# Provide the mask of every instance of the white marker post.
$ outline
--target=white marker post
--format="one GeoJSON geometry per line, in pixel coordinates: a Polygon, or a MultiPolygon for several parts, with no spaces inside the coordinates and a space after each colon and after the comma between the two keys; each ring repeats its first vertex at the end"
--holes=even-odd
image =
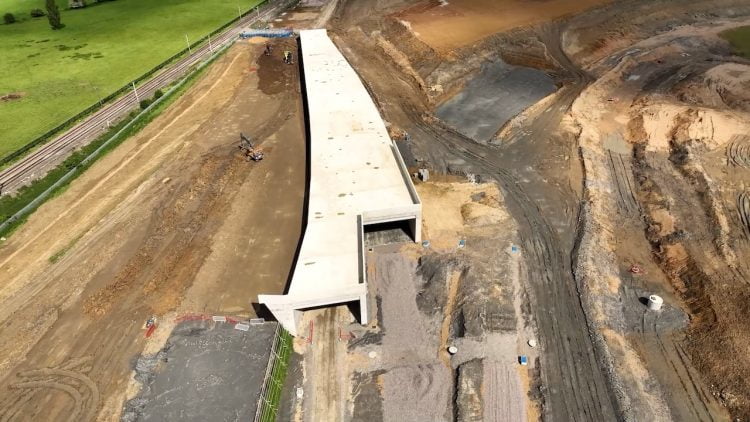
{"type": "Polygon", "coordinates": [[[137,94],[137,89],[136,89],[134,81],[132,82],[131,82],[136,99],[136,102],[140,102],[138,92],[137,94]]]}

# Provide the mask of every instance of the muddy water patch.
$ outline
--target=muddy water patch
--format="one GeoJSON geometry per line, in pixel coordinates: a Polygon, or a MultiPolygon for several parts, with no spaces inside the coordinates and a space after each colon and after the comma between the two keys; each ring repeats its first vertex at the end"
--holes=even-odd
{"type": "Polygon", "coordinates": [[[463,134],[478,141],[488,141],[508,121],[536,102],[555,91],[556,87],[551,77],[540,70],[510,65],[499,60],[484,64],[478,73],[468,82],[463,90],[437,108],[436,115],[445,122],[463,134]]]}

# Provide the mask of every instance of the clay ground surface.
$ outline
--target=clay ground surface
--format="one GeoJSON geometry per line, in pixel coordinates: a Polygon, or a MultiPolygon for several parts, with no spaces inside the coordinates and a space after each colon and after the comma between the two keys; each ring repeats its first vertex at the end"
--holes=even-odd
{"type": "MultiPolygon", "coordinates": [[[[746,306],[748,193],[743,177],[747,165],[746,112],[746,60],[733,55],[716,32],[744,23],[749,10],[742,1],[620,1],[586,5],[558,20],[542,19],[484,38],[481,18],[467,19],[466,26],[452,25],[467,15],[450,12],[468,2],[383,2],[376,5],[354,0],[339,3],[331,25],[337,44],[371,89],[393,134],[409,133],[409,166],[498,183],[507,211],[517,224],[523,320],[534,321],[540,343],[538,365],[527,390],[545,420],[723,420],[747,415],[747,364],[741,356],[746,345],[746,306]],[[469,89],[484,65],[499,58],[514,65],[534,67],[548,74],[560,88],[513,118],[488,144],[479,143],[437,107],[458,93],[482,105],[483,92],[469,89]],[[660,293],[668,304],[656,315],[645,312],[645,296],[660,293]],[[463,30],[478,38],[446,44],[463,30]]],[[[487,405],[466,392],[502,374],[467,360],[449,377],[431,369],[429,360],[420,369],[432,383],[419,384],[429,401],[434,401],[431,417],[440,420],[447,406],[461,420],[472,420],[473,411],[487,405]],[[456,394],[445,404],[446,387],[456,394]]],[[[364,399],[353,407],[366,414],[395,414],[414,410],[386,392],[395,376],[386,372],[363,371],[350,381],[364,399]]],[[[396,295],[406,303],[435,297],[420,290],[396,295]]],[[[515,9],[525,11],[555,2],[525,2],[515,9]]],[[[385,267],[401,268],[403,256],[390,255],[385,267]]],[[[483,319],[464,314],[466,330],[479,329],[470,323],[483,319]]],[[[384,326],[383,345],[388,335],[388,315],[377,318],[384,326]]],[[[407,279],[408,269],[394,272],[394,278],[407,279]]],[[[446,276],[443,284],[449,293],[452,279],[446,276]]],[[[477,117],[476,126],[493,123],[477,117]]],[[[447,302],[437,315],[449,311],[447,302]]]]}
{"type": "Polygon", "coordinates": [[[261,55],[262,46],[240,43],[229,50],[175,105],[141,132],[102,159],[58,197],[48,202],[0,248],[0,356],[0,414],[5,418],[25,420],[64,420],[115,419],[120,412],[135,360],[146,344],[142,327],[148,317],[159,316],[159,327],[149,341],[157,351],[168,336],[173,318],[187,312],[253,317],[252,303],[258,293],[282,293],[300,234],[305,175],[305,140],[297,67],[282,64],[281,51],[297,48],[293,41],[277,41],[272,58],[261,55]],[[262,163],[247,162],[237,148],[240,130],[260,144],[267,154],[262,163]]]}
{"type": "MultiPolygon", "coordinates": [[[[408,69],[373,47],[378,42],[357,30],[343,30],[337,39],[350,60],[370,86],[382,109],[385,119],[392,125],[409,133],[415,157],[437,172],[480,174],[484,177],[498,182],[508,211],[518,225],[519,249],[523,252],[524,318],[535,319],[544,354],[540,357],[542,383],[556,387],[544,390],[546,401],[543,405],[545,414],[560,420],[605,420],[614,417],[612,400],[596,360],[570,267],[569,252],[574,243],[578,201],[576,190],[580,185],[580,170],[570,138],[555,130],[567,106],[575,97],[579,85],[569,86],[517,133],[513,143],[502,150],[483,146],[445,127],[431,115],[432,111],[408,69]]],[[[413,70],[421,69],[427,87],[434,85],[432,77],[450,76],[451,70],[438,67],[434,75],[429,72],[439,66],[431,49],[393,27],[395,32],[387,34],[394,37],[407,56],[417,58],[410,63],[413,70]]],[[[551,51],[559,54],[559,35],[552,29],[548,35],[551,51]]],[[[463,69],[462,78],[478,68],[463,69]]],[[[364,7],[360,2],[350,2],[351,8],[364,7]]],[[[362,27],[371,28],[369,22],[358,22],[362,27]]],[[[351,15],[342,10],[342,20],[351,15]]],[[[456,61],[457,67],[467,63],[456,61]]]]}
{"type": "MultiPolygon", "coordinates": [[[[662,33],[645,36],[627,49],[617,51],[589,68],[599,78],[576,100],[571,113],[582,130],[580,140],[587,173],[586,187],[592,204],[585,217],[590,227],[583,232],[579,273],[585,280],[606,280],[601,283],[586,283],[593,293],[592,320],[601,328],[618,372],[631,401],[631,413],[638,419],[650,417],[662,420],[704,420],[747,419],[749,406],[747,376],[750,365],[741,351],[748,347],[747,317],[748,247],[741,202],[748,174],[740,158],[748,121],[745,92],[724,87],[741,86],[748,76],[747,63],[735,56],[718,34],[727,28],[748,24],[748,7],[735,6],[728,15],[708,20],[695,10],[681,28],[668,26],[662,33]],[[652,291],[666,298],[664,309],[657,314],[646,312],[642,304],[652,291]],[[634,263],[642,269],[638,274],[630,270],[634,263]]],[[[593,25],[591,20],[571,31],[571,51],[583,51],[581,41],[593,25]]],[[[617,47],[623,39],[602,37],[595,43],[601,52],[617,47]]],[[[633,11],[630,23],[653,28],[657,18],[634,18],[644,10],[633,11]]],[[[645,33],[633,30],[628,36],[645,33]]]]}
{"type": "Polygon", "coordinates": [[[471,44],[495,33],[509,30],[513,28],[541,23],[575,13],[607,2],[607,0],[591,0],[577,1],[555,0],[532,1],[516,0],[453,0],[449,1],[427,0],[398,13],[398,18],[408,23],[418,37],[437,50],[448,51],[471,44]]]}

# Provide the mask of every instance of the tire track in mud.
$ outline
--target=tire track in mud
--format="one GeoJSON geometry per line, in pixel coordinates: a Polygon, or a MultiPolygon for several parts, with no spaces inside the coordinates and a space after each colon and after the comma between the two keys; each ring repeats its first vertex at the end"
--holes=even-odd
{"type": "Polygon", "coordinates": [[[34,396],[30,394],[25,394],[23,395],[12,395],[9,400],[7,400],[9,404],[0,404],[0,422],[9,422],[15,419],[14,417],[34,396]]]}
{"type": "Polygon", "coordinates": [[[618,203],[623,211],[627,214],[637,216],[641,210],[636,198],[633,190],[634,182],[632,179],[632,174],[629,161],[626,165],[626,160],[621,154],[608,150],[608,160],[611,174],[616,186],[618,193],[618,203]]]}
{"type": "MultiPolygon", "coordinates": [[[[670,372],[679,383],[682,393],[672,390],[671,394],[684,400],[679,402],[681,409],[688,409],[690,420],[709,421],[714,421],[713,415],[706,404],[712,401],[699,386],[690,371],[690,367],[682,355],[679,343],[673,339],[671,335],[665,336],[659,334],[665,330],[658,327],[660,313],[656,313],[646,310],[641,311],[640,324],[633,329],[638,335],[641,343],[650,345],[649,350],[658,355],[659,366],[672,368],[670,372]],[[700,405],[696,406],[696,400],[700,405]]],[[[623,294],[630,296],[626,299],[634,303],[642,299],[633,288],[626,288],[623,294]]],[[[675,414],[671,416],[676,420],[689,416],[684,413],[675,414]]]]}
{"type": "MultiPolygon", "coordinates": [[[[70,415],[71,420],[82,421],[93,420],[98,410],[110,411],[112,393],[128,373],[123,371],[125,356],[140,350],[134,339],[143,335],[132,321],[141,320],[152,314],[150,306],[164,307],[169,305],[192,278],[205,254],[218,219],[233,200],[237,185],[245,182],[248,173],[257,170],[240,158],[233,145],[221,144],[202,153],[179,170],[187,172],[175,178],[162,189],[175,192],[164,196],[161,202],[167,205],[154,210],[151,221],[140,222],[157,228],[134,252],[155,252],[151,259],[156,262],[147,268],[138,268],[132,281],[123,283],[124,291],[113,290],[113,298],[106,298],[107,318],[86,319],[76,325],[74,334],[55,329],[47,332],[25,356],[22,364],[13,366],[31,370],[18,374],[19,379],[9,375],[0,387],[0,421],[23,419],[36,412],[48,419],[65,419],[70,415]],[[48,354],[62,346],[75,355],[94,355],[90,358],[75,358],[52,368],[30,369],[49,366],[48,354]],[[101,386],[100,391],[93,380],[101,386]]],[[[268,104],[275,112],[270,120],[261,123],[254,119],[253,130],[261,142],[270,137],[290,117],[287,112],[291,107],[299,107],[294,95],[281,94],[278,106],[268,104]]],[[[214,82],[194,103],[200,105],[203,98],[218,85],[214,82]]],[[[167,127],[184,116],[184,110],[158,133],[164,133],[167,127]]],[[[93,288],[80,295],[84,301],[89,293],[95,293],[101,289],[93,288]]],[[[227,65],[230,69],[242,55],[238,55],[227,65]]],[[[72,311],[65,316],[66,320],[77,318],[72,311]]],[[[286,73],[296,74],[296,67],[289,67],[286,73]]],[[[209,125],[204,133],[211,134],[209,125]]],[[[144,149],[138,149],[134,154],[140,154],[144,149]]]]}
{"type": "Polygon", "coordinates": [[[738,195],[737,204],[739,215],[745,235],[750,239],[750,194],[747,190],[738,195]]]}
{"type": "MultiPolygon", "coordinates": [[[[497,179],[506,195],[509,208],[519,225],[519,235],[523,250],[529,252],[527,262],[534,299],[537,324],[546,349],[542,361],[542,375],[547,386],[545,419],[558,420],[581,420],[600,421],[617,419],[617,402],[597,360],[580,296],[573,274],[574,250],[567,250],[538,205],[529,195],[520,182],[507,168],[517,167],[518,163],[504,163],[496,152],[477,144],[455,132],[449,132],[451,139],[445,139],[442,134],[432,132],[435,139],[497,179]]],[[[526,138],[515,145],[542,143],[544,132],[558,126],[563,115],[592,78],[574,65],[564,53],[560,44],[560,27],[554,23],[540,28],[540,37],[547,47],[549,54],[574,76],[575,82],[563,88],[556,98],[539,117],[529,124],[522,133],[526,138]]]]}
{"type": "Polygon", "coordinates": [[[665,339],[660,333],[658,326],[658,314],[652,315],[647,311],[644,311],[642,321],[642,335],[652,338],[656,343],[663,362],[667,363],[672,369],[684,393],[683,397],[687,398],[685,405],[696,420],[705,421],[714,421],[712,413],[706,403],[712,401],[705,393],[696,382],[679,344],[670,338],[665,339]],[[651,316],[652,320],[650,324],[645,323],[647,318],[651,316]]]}
{"type": "Polygon", "coordinates": [[[484,421],[491,422],[521,421],[526,419],[525,407],[526,403],[524,397],[520,395],[522,390],[520,386],[516,372],[516,368],[507,364],[503,364],[492,361],[485,361],[486,368],[484,378],[484,386],[483,399],[485,400],[484,413],[484,421]]]}
{"type": "Polygon", "coordinates": [[[615,408],[606,381],[599,369],[577,288],[572,275],[571,258],[564,258],[564,250],[551,225],[543,216],[540,209],[523,188],[519,180],[504,168],[509,167],[494,157],[493,151],[454,132],[448,136],[424,123],[411,106],[404,105],[405,111],[411,109],[412,122],[446,148],[497,180],[503,189],[509,208],[519,225],[519,235],[524,252],[528,251],[527,259],[534,296],[537,302],[535,307],[537,324],[541,332],[545,350],[542,369],[550,405],[545,410],[552,420],[582,420],[599,421],[615,419],[615,408]]]}
{"type": "Polygon", "coordinates": [[[734,166],[739,167],[750,168],[750,137],[742,135],[735,135],[727,146],[726,151],[728,163],[734,166]]]}
{"type": "MultiPolygon", "coordinates": [[[[559,421],[602,421],[617,420],[616,400],[594,352],[594,346],[572,269],[574,258],[574,245],[564,246],[554,227],[542,213],[561,218],[562,210],[545,209],[530,196],[520,178],[507,169],[520,169],[524,164],[503,155],[504,149],[480,144],[442,125],[418,108],[418,97],[408,96],[398,82],[409,85],[408,81],[398,78],[399,71],[366,48],[366,39],[362,48],[355,47],[362,39],[338,39],[346,56],[356,52],[354,59],[368,64],[357,69],[368,90],[385,116],[391,118],[401,116],[413,139],[427,139],[432,144],[422,152],[434,164],[443,165],[451,170],[465,170],[495,179],[503,191],[509,211],[518,224],[520,243],[528,264],[530,292],[534,302],[532,307],[543,344],[542,375],[545,387],[544,419],[559,421]],[[379,74],[395,75],[390,80],[382,80],[379,74]]],[[[543,27],[540,36],[549,47],[549,52],[562,66],[570,68],[574,82],[561,88],[553,102],[522,130],[515,131],[509,136],[520,141],[509,143],[539,154],[547,152],[546,135],[557,128],[563,115],[592,78],[575,67],[563,52],[560,43],[560,29],[556,24],[543,27]]],[[[527,185],[533,189],[549,189],[544,178],[527,185]]],[[[571,220],[578,221],[576,208],[571,220]]]]}
{"type": "Polygon", "coordinates": [[[41,393],[49,394],[50,390],[63,393],[72,401],[72,411],[66,419],[71,422],[84,421],[90,421],[94,419],[100,402],[100,394],[99,389],[92,379],[86,375],[90,371],[92,358],[90,357],[73,358],[56,367],[34,369],[20,372],[16,375],[20,380],[9,385],[8,390],[10,392],[8,402],[0,406],[0,421],[4,422],[14,420],[16,415],[31,401],[41,393]]]}

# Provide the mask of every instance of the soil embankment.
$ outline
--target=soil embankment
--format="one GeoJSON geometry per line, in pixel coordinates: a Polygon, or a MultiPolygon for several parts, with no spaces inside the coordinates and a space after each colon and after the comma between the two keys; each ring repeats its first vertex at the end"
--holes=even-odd
{"type": "MultiPolygon", "coordinates": [[[[586,290],[590,318],[602,333],[605,349],[611,354],[615,378],[629,412],[638,420],[647,417],[663,420],[719,419],[747,417],[748,386],[744,384],[750,365],[739,356],[749,334],[740,329],[748,317],[745,257],[750,253],[742,232],[742,214],[736,204],[743,191],[741,170],[731,170],[733,145],[748,129],[749,118],[738,96],[721,96],[722,87],[741,84],[744,76],[725,42],[716,35],[725,27],[744,24],[748,18],[737,18],[736,14],[750,14],[748,7],[731,9],[724,21],[704,21],[696,3],[685,27],[657,34],[662,26],[646,18],[632,20],[626,39],[645,38],[610,56],[605,56],[590,69],[599,79],[580,95],[572,110],[586,169],[586,191],[587,199],[577,273],[586,290]],[[647,312],[642,300],[653,292],[665,297],[665,309],[658,313],[647,312]],[[725,70],[728,66],[736,71],[730,75],[725,70]]],[[[574,41],[571,51],[588,49],[581,41],[589,29],[572,29],[566,37],[574,41]]],[[[611,51],[610,39],[601,40],[598,51],[611,51]]],[[[611,42],[621,47],[621,38],[611,42]]]]}

